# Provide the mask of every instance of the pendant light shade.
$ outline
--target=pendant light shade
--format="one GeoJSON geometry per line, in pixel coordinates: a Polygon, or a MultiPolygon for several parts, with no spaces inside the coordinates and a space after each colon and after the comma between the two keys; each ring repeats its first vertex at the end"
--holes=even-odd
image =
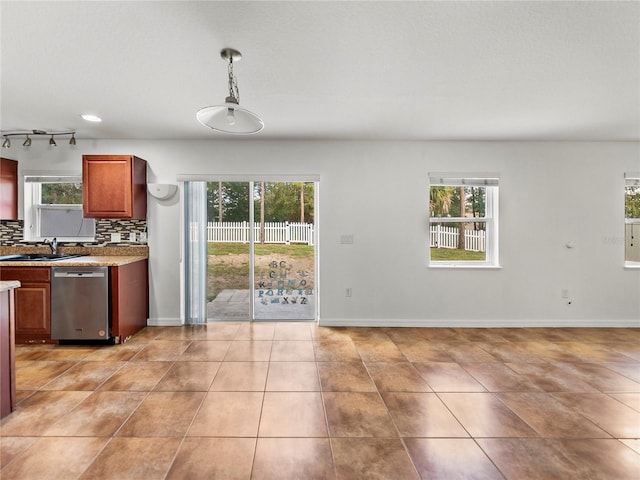
{"type": "Polygon", "coordinates": [[[236,78],[233,74],[233,62],[241,60],[241,54],[237,50],[226,48],[220,52],[221,57],[229,63],[228,70],[229,95],[226,98],[224,104],[206,107],[199,110],[196,114],[197,120],[203,125],[214,130],[225,133],[234,134],[252,134],[261,131],[264,127],[263,121],[255,114],[239,106],[239,91],[236,78]]]}

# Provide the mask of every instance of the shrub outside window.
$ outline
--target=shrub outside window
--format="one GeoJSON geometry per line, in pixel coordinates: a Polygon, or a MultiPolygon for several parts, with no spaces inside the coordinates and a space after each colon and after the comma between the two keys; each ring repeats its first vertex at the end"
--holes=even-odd
{"type": "Polygon", "coordinates": [[[494,175],[437,174],[433,173],[428,176],[430,180],[429,197],[429,215],[430,267],[499,267],[498,244],[498,177],[494,175]]]}

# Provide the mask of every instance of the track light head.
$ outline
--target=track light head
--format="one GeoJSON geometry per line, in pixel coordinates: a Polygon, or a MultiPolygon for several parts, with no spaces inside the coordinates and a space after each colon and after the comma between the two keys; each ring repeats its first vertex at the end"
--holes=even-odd
{"type": "Polygon", "coordinates": [[[10,140],[8,137],[5,137],[5,139],[2,145],[3,148],[10,148],[11,145],[10,140]]]}
{"type": "Polygon", "coordinates": [[[32,141],[28,134],[23,144],[23,146],[27,147],[31,146],[32,141]]]}
{"type": "Polygon", "coordinates": [[[76,144],[75,134],[72,134],[72,136],[70,140],[69,139],[69,144],[73,146],[77,145],[76,144]]]}
{"type": "Polygon", "coordinates": [[[51,137],[49,141],[49,145],[52,146],[57,146],[57,144],[54,139],[54,137],[52,134],[51,137]]]}

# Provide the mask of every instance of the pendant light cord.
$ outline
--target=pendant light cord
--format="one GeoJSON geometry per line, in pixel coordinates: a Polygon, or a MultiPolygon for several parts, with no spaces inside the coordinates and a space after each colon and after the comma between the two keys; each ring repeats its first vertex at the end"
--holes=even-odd
{"type": "Polygon", "coordinates": [[[238,104],[240,100],[239,91],[236,78],[233,73],[233,59],[231,56],[229,59],[228,73],[229,79],[229,96],[235,99],[238,104]]]}

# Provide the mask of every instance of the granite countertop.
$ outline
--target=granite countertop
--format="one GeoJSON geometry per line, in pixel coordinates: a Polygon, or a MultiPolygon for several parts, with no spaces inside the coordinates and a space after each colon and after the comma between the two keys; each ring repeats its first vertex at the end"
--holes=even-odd
{"type": "Polygon", "coordinates": [[[0,262],[0,267],[28,267],[81,266],[120,266],[140,261],[146,260],[148,256],[126,256],[110,255],[106,256],[87,255],[83,256],[66,259],[50,261],[4,261],[0,262]]]}
{"type": "Polygon", "coordinates": [[[20,287],[20,283],[21,282],[12,280],[10,281],[0,281],[0,292],[1,292],[14,289],[20,287]]]}
{"type": "MultiPolygon", "coordinates": [[[[123,246],[93,247],[63,246],[58,249],[58,253],[73,254],[78,254],[83,256],[66,259],[50,261],[4,261],[0,262],[0,267],[42,267],[65,266],[119,266],[144,260],[148,258],[148,247],[146,246],[123,246]]],[[[5,255],[28,253],[50,253],[49,247],[16,246],[11,247],[0,247],[0,256],[5,255]]]]}

